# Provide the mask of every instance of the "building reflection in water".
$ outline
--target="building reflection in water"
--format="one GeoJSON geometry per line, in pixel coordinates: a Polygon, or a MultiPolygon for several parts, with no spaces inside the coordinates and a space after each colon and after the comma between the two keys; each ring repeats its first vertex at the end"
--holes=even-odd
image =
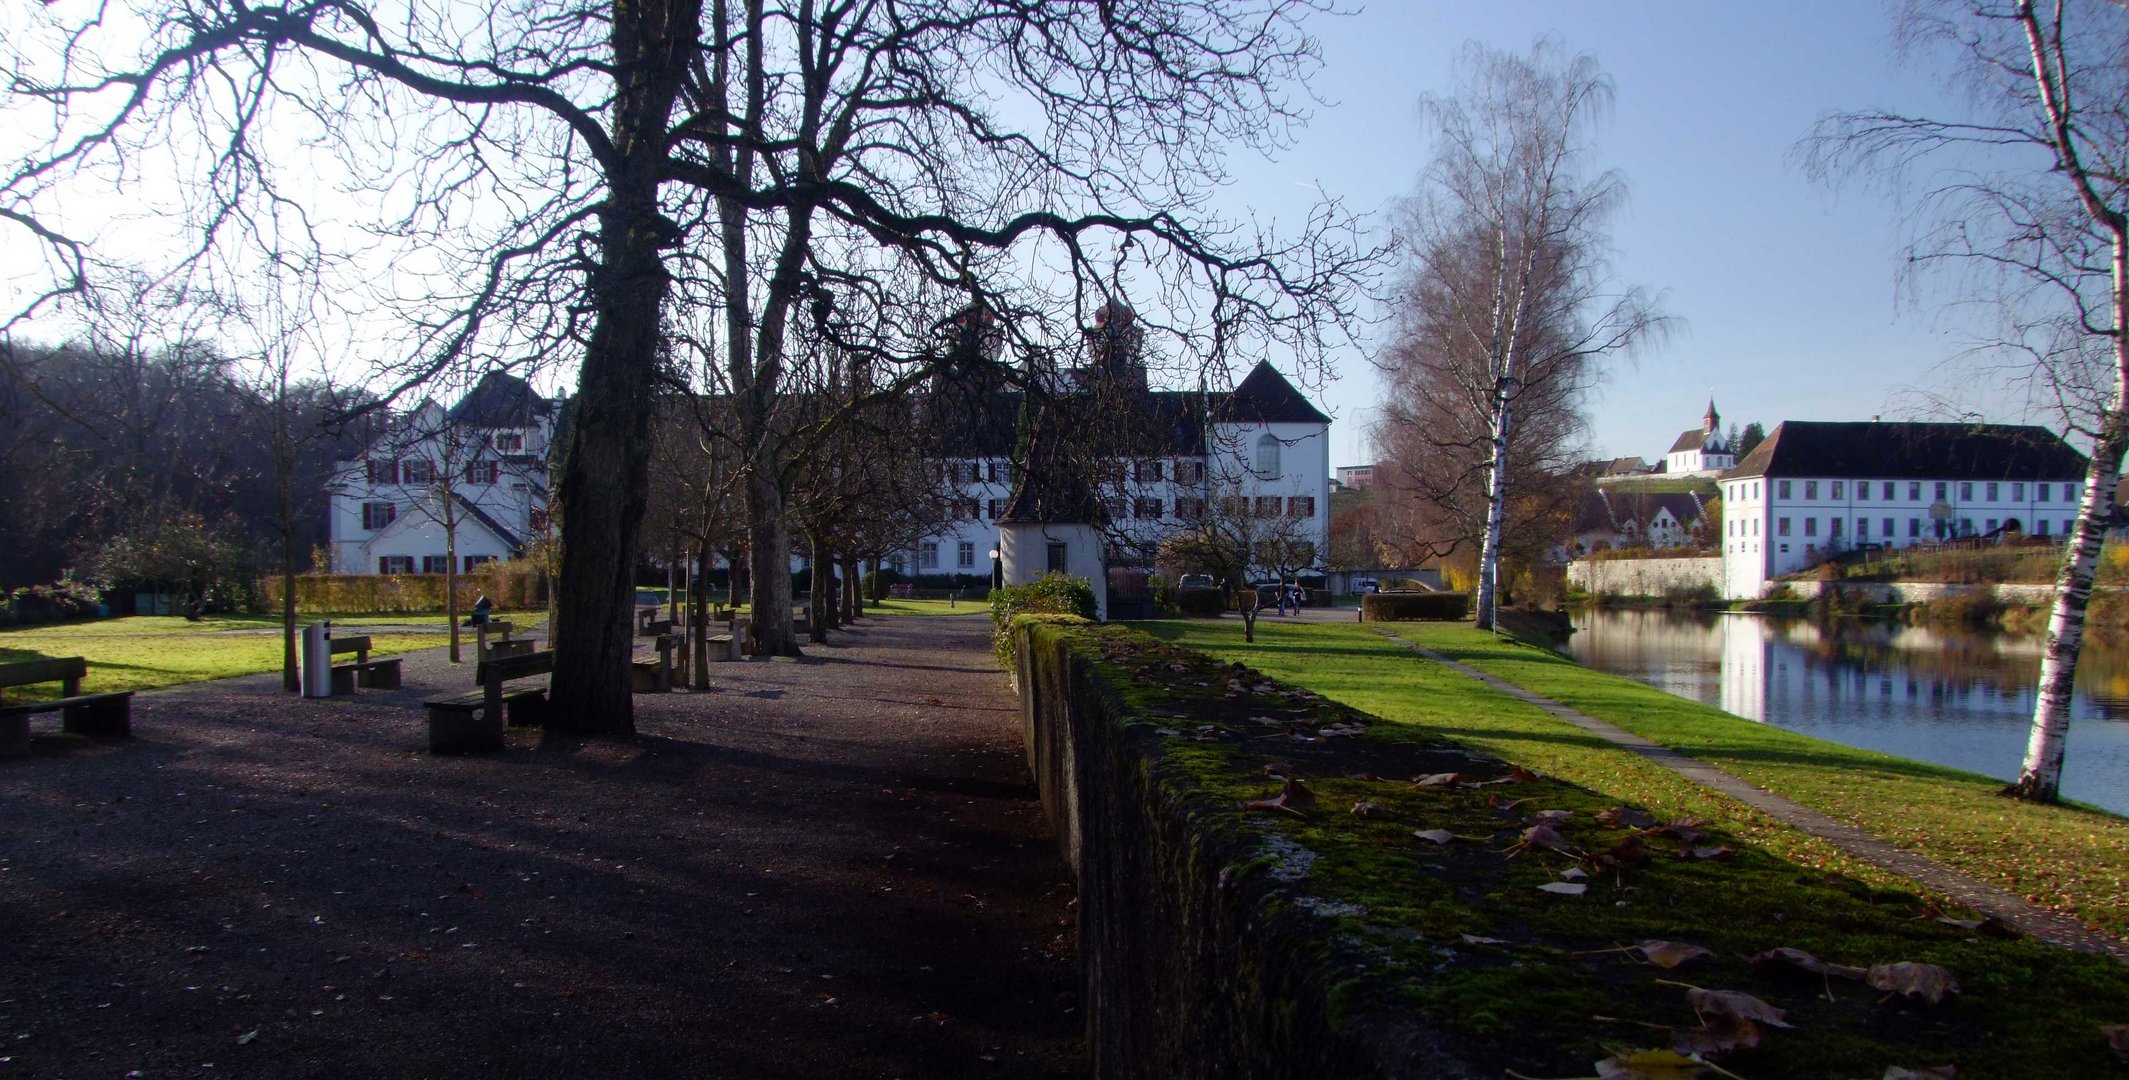
{"type": "MultiPolygon", "coordinates": [[[[1568,652],[1589,666],[1635,678],[1737,715],[1843,743],[2008,779],[2018,772],[2031,715],[2042,647],[2040,637],[1954,628],[1902,626],[1880,620],[1846,619],[1829,624],[1728,613],[1588,609],[1577,614],[1568,652]]],[[[2129,815],[2129,648],[2098,636],[2088,638],[2080,662],[2064,778],[2064,796],[2129,815]]]]}

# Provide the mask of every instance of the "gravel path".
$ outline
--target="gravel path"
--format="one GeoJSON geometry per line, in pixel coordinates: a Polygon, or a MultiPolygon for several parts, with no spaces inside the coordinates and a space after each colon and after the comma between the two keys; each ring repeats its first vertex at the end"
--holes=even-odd
{"type": "Polygon", "coordinates": [[[31,758],[0,764],[0,1076],[391,1076],[1065,1077],[1082,1074],[1071,887],[1026,773],[1013,703],[990,657],[984,619],[873,618],[801,662],[716,664],[713,690],[637,697],[638,739],[542,750],[533,731],[512,730],[507,753],[459,760],[427,755],[421,698],[471,687],[470,665],[449,666],[438,649],[407,656],[407,689],[314,703],[285,698],[268,675],[138,695],[132,740],[107,745],[40,733],[31,758]]]}
{"type": "Polygon", "coordinates": [[[1379,631],[1419,655],[1488,685],[1670,770],[1688,780],[1731,797],[1807,833],[1824,839],[1848,854],[1920,884],[2033,937],[2075,950],[2103,954],[2129,962],[2129,942],[2088,928],[2074,918],[2042,908],[2013,893],[1916,852],[1896,846],[1867,831],[1770,792],[1696,758],[1686,755],[1391,634],[1379,631]]]}

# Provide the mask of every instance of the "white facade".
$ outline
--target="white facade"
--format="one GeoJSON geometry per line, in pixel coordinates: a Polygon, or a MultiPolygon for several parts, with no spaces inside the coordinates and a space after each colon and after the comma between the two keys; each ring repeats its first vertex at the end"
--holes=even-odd
{"type": "Polygon", "coordinates": [[[463,573],[486,561],[510,559],[547,530],[548,481],[546,464],[553,432],[554,407],[513,377],[491,375],[452,411],[426,402],[393,434],[370,446],[361,458],[338,463],[329,494],[330,570],[341,574],[442,573],[455,549],[457,571],[463,573]]]}
{"type": "MultiPolygon", "coordinates": [[[[1734,599],[1759,598],[1775,578],[1800,571],[1863,545],[1899,548],[1957,538],[2064,535],[2072,525],[2082,493],[2082,457],[2044,429],[1953,425],[1791,424],[1783,426],[1733,474],[1724,477],[1724,596],[1734,599]],[[1877,450],[1847,455],[1864,463],[1848,476],[1825,470],[1795,474],[1783,466],[1776,440],[1785,437],[1793,443],[1814,437],[1851,443],[1856,451],[1877,450]],[[1956,438],[1963,468],[1946,463],[1942,477],[1925,475],[1933,439],[1946,446],[1956,438]],[[1871,463],[1905,475],[1895,479],[1869,475],[1871,463]],[[2012,450],[1992,457],[1990,439],[2012,450]],[[1896,461],[1897,450],[1912,445],[1913,452],[1896,461]]],[[[1806,442],[1797,457],[1808,463],[1814,448],[1806,442]]]]}

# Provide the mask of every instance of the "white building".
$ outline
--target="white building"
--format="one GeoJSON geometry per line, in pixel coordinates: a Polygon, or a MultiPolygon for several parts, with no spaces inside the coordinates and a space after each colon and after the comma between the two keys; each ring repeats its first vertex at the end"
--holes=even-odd
{"type": "Polygon", "coordinates": [[[460,573],[487,561],[509,559],[547,530],[549,488],[547,466],[560,403],[541,396],[520,378],[499,372],[488,374],[450,410],[426,401],[356,460],[340,462],[328,494],[331,571],[344,574],[444,573],[455,548],[460,573]]]}
{"type": "Polygon", "coordinates": [[[1682,432],[1674,442],[1665,457],[1663,472],[1671,476],[1712,476],[1737,464],[1734,451],[1720,429],[1720,417],[1712,398],[1704,415],[1703,428],[1682,432]]]}
{"type": "Polygon", "coordinates": [[[2078,507],[2087,460],[2054,432],[2035,426],[1977,424],[1789,421],[1780,425],[1736,467],[1722,476],[1724,515],[1724,596],[1734,599],[1758,598],[1774,578],[1814,566],[1828,557],[1866,545],[1900,547],[1953,538],[2011,535],[2060,536],[2070,528],[2078,507]]]}
{"type": "MultiPolygon", "coordinates": [[[[1329,420],[1268,363],[1259,363],[1231,393],[1143,390],[1106,399],[1131,417],[1117,421],[1117,456],[1098,465],[1087,496],[1096,504],[1092,513],[1065,513],[1062,518],[1095,517],[1104,550],[1098,553],[1073,550],[1088,543],[1080,533],[1046,544],[1044,559],[1082,577],[1095,568],[1148,567],[1159,541],[1207,517],[1274,519],[1313,545],[1318,566],[1329,549],[1329,420]]],[[[1012,463],[1019,395],[1000,391],[965,409],[965,429],[954,437],[962,453],[944,464],[961,495],[958,519],[898,558],[902,571],[922,575],[966,575],[988,578],[992,571],[991,552],[999,549],[1001,517],[1038,518],[1051,511],[1014,503],[1016,488],[1012,463]]]]}

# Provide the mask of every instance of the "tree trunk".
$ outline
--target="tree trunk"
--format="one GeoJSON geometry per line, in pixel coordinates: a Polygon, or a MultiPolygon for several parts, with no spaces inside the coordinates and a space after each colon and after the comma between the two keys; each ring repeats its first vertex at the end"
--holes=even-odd
{"type": "Polygon", "coordinates": [[[301,689],[297,658],[296,609],[295,587],[296,571],[296,558],[293,548],[293,526],[285,519],[282,529],[282,586],[283,590],[282,611],[284,657],[283,672],[283,689],[295,693],[301,689]]]}
{"type": "Polygon", "coordinates": [[[833,609],[833,573],[832,554],[826,541],[820,534],[811,536],[810,571],[809,640],[817,644],[825,644],[828,640],[828,622],[833,609]]]}
{"type": "Polygon", "coordinates": [[[1505,393],[1497,394],[1493,422],[1493,457],[1489,468],[1487,518],[1481,550],[1475,607],[1478,629],[1489,629],[1495,626],[1500,552],[1502,547],[1510,440],[1508,430],[1511,417],[1511,404],[1505,393]]]}
{"type": "MultiPolygon", "coordinates": [[[[747,482],[750,544],[750,638],[756,655],[803,656],[795,638],[791,616],[790,536],[783,516],[783,493],[776,477],[761,475],[766,469],[752,469],[747,482]]],[[[774,454],[764,454],[765,459],[774,460],[774,454]]]]}
{"type": "Polygon", "coordinates": [[[2115,383],[2088,466],[2084,493],[2058,576],[2036,696],[2034,717],[2020,776],[2004,793],[2037,802],[2057,803],[2074,690],[2074,680],[2093,585],[2129,437],[2129,345],[2129,251],[2129,235],[2117,227],[2113,246],[2115,383]]]}
{"type": "Polygon", "coordinates": [[[691,593],[692,614],[688,631],[693,640],[693,686],[698,689],[706,688],[709,684],[707,647],[709,606],[708,589],[699,586],[705,577],[710,547],[705,543],[697,546],[694,555],[692,569],[693,580],[699,584],[691,593]]]}
{"type": "Polygon", "coordinates": [[[617,158],[608,165],[608,195],[599,216],[598,261],[590,276],[594,323],[582,362],[558,488],[564,507],[556,635],[561,644],[551,679],[548,733],[626,736],[632,734],[633,568],[639,552],[647,494],[651,389],[658,356],[661,308],[671,282],[659,252],[676,230],[659,212],[658,194],[670,114],[700,26],[701,0],[642,0],[615,9],[611,37],[619,87],[611,111],[617,158]]]}
{"type": "Polygon", "coordinates": [[[841,599],[843,622],[846,624],[855,622],[861,612],[859,589],[861,585],[859,569],[860,562],[857,556],[846,553],[842,561],[842,578],[841,599]]]}
{"type": "Polygon", "coordinates": [[[447,488],[442,492],[446,546],[446,607],[450,663],[462,663],[462,638],[459,625],[459,609],[457,593],[457,556],[455,544],[456,521],[455,510],[451,503],[451,491],[447,488]]]}

